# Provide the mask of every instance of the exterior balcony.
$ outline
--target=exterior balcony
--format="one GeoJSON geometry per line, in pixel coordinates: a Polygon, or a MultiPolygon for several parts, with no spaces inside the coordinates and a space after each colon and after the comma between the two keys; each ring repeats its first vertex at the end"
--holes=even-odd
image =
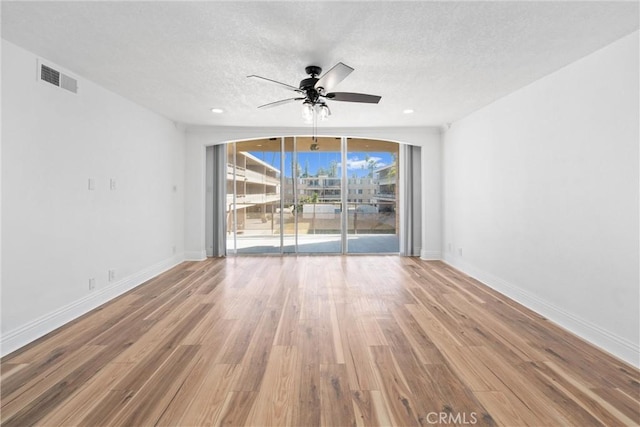
{"type": "MultiPolygon", "coordinates": [[[[254,171],[241,167],[237,166],[235,169],[236,178],[238,181],[242,181],[250,183],[261,184],[269,185],[274,186],[280,185],[280,180],[278,177],[266,175],[262,173],[254,171]]],[[[227,180],[232,182],[234,174],[234,169],[233,165],[227,164],[227,180]]]]}
{"type": "Polygon", "coordinates": [[[397,181],[396,177],[394,176],[383,176],[385,177],[380,177],[377,182],[377,184],[381,186],[384,185],[396,185],[397,181]]]}
{"type": "MultiPolygon", "coordinates": [[[[274,193],[269,193],[267,194],[261,193],[257,194],[238,194],[236,197],[236,204],[238,208],[244,208],[256,205],[273,203],[278,202],[281,198],[280,194],[274,193]]],[[[227,206],[232,206],[234,202],[234,196],[231,194],[227,194],[227,206]]]]}
{"type": "Polygon", "coordinates": [[[396,200],[396,194],[392,193],[379,193],[375,195],[375,196],[377,200],[385,202],[395,202],[396,200]]]}

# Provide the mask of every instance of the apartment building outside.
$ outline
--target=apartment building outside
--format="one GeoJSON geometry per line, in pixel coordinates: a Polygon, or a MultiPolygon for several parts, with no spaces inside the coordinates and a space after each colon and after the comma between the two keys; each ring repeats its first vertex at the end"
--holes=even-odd
{"type": "Polygon", "coordinates": [[[263,223],[274,222],[274,213],[279,210],[281,197],[280,186],[280,170],[259,159],[248,152],[237,152],[234,165],[233,153],[229,150],[227,161],[227,230],[233,230],[235,224],[237,232],[242,233],[247,227],[249,222],[256,223],[263,223]]]}

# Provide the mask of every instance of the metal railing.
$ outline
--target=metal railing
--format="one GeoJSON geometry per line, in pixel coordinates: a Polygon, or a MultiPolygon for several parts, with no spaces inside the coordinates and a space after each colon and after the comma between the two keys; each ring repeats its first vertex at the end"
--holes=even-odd
{"type": "MultiPolygon", "coordinates": [[[[259,193],[257,194],[239,194],[235,196],[236,204],[249,205],[271,203],[279,201],[281,197],[279,193],[259,193]]],[[[227,205],[233,205],[234,196],[233,194],[227,194],[227,205]]]]}

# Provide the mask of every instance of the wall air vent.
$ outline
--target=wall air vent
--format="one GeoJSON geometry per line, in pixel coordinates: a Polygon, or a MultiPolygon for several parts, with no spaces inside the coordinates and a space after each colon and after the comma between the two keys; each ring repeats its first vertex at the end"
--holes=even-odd
{"type": "Polygon", "coordinates": [[[56,86],[67,90],[76,94],[78,89],[77,80],[49,66],[39,63],[39,76],[40,80],[47,82],[56,86]]]}
{"type": "Polygon", "coordinates": [[[41,79],[52,84],[56,86],[60,86],[60,72],[41,63],[41,79]]]}
{"type": "Polygon", "coordinates": [[[68,90],[74,93],[77,93],[77,80],[68,76],[64,74],[61,75],[62,78],[60,87],[64,89],[68,90]]]}

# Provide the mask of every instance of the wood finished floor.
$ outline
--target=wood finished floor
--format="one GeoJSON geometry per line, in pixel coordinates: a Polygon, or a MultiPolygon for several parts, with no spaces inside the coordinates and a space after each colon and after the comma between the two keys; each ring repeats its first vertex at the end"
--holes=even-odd
{"type": "Polygon", "coordinates": [[[99,426],[194,426],[217,425],[278,426],[432,425],[575,426],[640,425],[640,372],[604,353],[521,306],[442,263],[394,256],[314,257],[241,257],[184,263],[30,345],[2,359],[2,426],[99,426]]]}

